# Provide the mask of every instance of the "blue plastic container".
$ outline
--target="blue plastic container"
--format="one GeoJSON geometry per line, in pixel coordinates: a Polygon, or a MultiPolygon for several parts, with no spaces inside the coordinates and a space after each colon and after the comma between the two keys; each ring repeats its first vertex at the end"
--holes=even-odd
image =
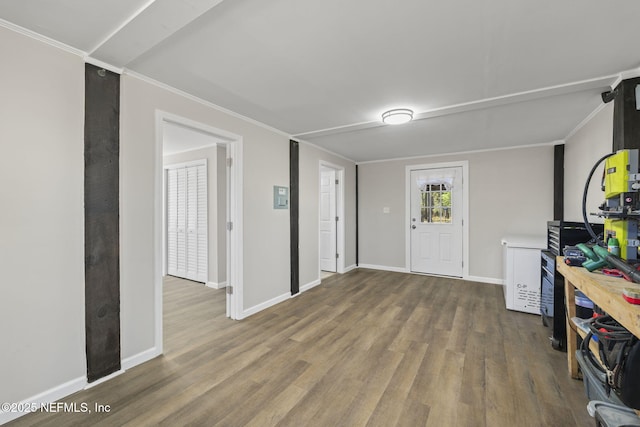
{"type": "Polygon", "coordinates": [[[575,294],[576,316],[580,318],[587,319],[592,318],[593,314],[594,303],[580,291],[576,290],[575,294]]]}

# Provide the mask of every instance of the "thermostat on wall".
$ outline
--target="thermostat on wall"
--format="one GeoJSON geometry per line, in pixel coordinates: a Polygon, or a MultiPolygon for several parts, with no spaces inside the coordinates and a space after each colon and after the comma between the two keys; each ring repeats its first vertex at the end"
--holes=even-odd
{"type": "Polygon", "coordinates": [[[274,190],[273,194],[274,198],[273,205],[274,209],[288,209],[289,201],[289,191],[288,187],[278,186],[274,186],[274,190]]]}

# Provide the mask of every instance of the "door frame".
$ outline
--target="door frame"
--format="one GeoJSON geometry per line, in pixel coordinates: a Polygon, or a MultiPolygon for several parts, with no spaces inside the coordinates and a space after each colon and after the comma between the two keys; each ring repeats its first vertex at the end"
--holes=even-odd
{"type": "Polygon", "coordinates": [[[243,210],[242,193],[243,189],[242,170],[243,140],[241,136],[180,116],[160,110],[156,110],[155,121],[156,148],[155,152],[154,213],[154,268],[155,348],[159,355],[163,352],[163,288],[162,284],[163,270],[163,231],[164,223],[163,200],[163,178],[164,172],[162,151],[164,138],[163,131],[163,123],[171,123],[209,134],[219,140],[221,145],[226,145],[226,157],[232,159],[232,166],[227,165],[227,221],[232,224],[232,231],[227,226],[227,239],[226,243],[227,261],[227,286],[233,286],[233,294],[227,294],[227,316],[234,320],[242,318],[243,306],[243,210]]]}
{"type": "Polygon", "coordinates": [[[321,181],[322,167],[336,170],[336,178],[339,182],[336,188],[336,214],[339,219],[336,224],[337,238],[336,243],[336,248],[339,255],[337,262],[336,271],[339,275],[345,273],[345,226],[344,193],[345,184],[344,186],[345,168],[335,164],[320,159],[318,170],[318,258],[318,278],[321,278],[320,257],[321,245],[320,247],[321,231],[320,227],[321,201],[321,181]]]}
{"type": "Polygon", "coordinates": [[[411,272],[411,205],[411,194],[410,190],[411,182],[411,172],[416,170],[435,169],[458,167],[462,167],[462,180],[463,184],[462,201],[463,205],[462,214],[462,256],[463,262],[462,275],[462,279],[467,279],[469,275],[469,198],[468,161],[462,161],[409,165],[405,167],[405,270],[414,274],[421,274],[419,273],[411,272]]]}

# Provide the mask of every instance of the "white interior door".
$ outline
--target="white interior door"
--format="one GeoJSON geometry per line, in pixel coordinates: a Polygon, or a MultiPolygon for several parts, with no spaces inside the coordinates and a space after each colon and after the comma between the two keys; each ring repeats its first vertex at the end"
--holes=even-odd
{"type": "Polygon", "coordinates": [[[169,167],[167,171],[167,194],[166,198],[167,236],[167,273],[179,277],[206,283],[208,272],[207,193],[207,174],[206,163],[189,166],[169,167]]]}
{"type": "Polygon", "coordinates": [[[320,204],[320,268],[322,271],[337,272],[337,227],[336,220],[337,216],[336,207],[336,172],[334,169],[322,168],[321,173],[320,204]]]}
{"type": "Polygon", "coordinates": [[[455,167],[431,169],[412,170],[410,174],[410,190],[411,202],[410,206],[411,271],[422,273],[462,277],[463,265],[463,227],[462,221],[463,215],[462,196],[463,192],[462,167],[455,167]]]}

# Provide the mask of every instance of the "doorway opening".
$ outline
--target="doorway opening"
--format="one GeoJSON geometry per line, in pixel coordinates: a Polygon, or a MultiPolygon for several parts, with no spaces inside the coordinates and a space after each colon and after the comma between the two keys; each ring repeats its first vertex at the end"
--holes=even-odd
{"type": "MultiPolygon", "coordinates": [[[[156,111],[156,176],[155,229],[156,241],[155,330],[156,350],[161,354],[163,347],[163,279],[169,271],[168,261],[181,263],[182,271],[194,270],[195,274],[181,276],[203,283],[212,288],[232,288],[233,292],[227,292],[221,300],[225,301],[223,312],[231,319],[242,318],[242,196],[242,141],[241,137],[219,129],[162,111],[156,111]],[[182,186],[182,196],[173,193],[172,212],[167,212],[169,191],[168,185],[182,186]],[[198,196],[203,183],[207,184],[209,192],[215,197],[209,197],[204,208],[198,196]],[[169,255],[169,249],[182,252],[169,255]],[[211,157],[202,159],[204,152],[211,157]],[[168,219],[174,221],[169,229],[168,219]],[[168,159],[165,166],[165,151],[168,159]]],[[[171,272],[178,276],[177,271],[174,264],[171,272]]]]}
{"type": "Polygon", "coordinates": [[[320,281],[335,273],[344,274],[345,263],[344,258],[344,168],[324,161],[320,161],[319,168],[319,272],[320,281]]]}

